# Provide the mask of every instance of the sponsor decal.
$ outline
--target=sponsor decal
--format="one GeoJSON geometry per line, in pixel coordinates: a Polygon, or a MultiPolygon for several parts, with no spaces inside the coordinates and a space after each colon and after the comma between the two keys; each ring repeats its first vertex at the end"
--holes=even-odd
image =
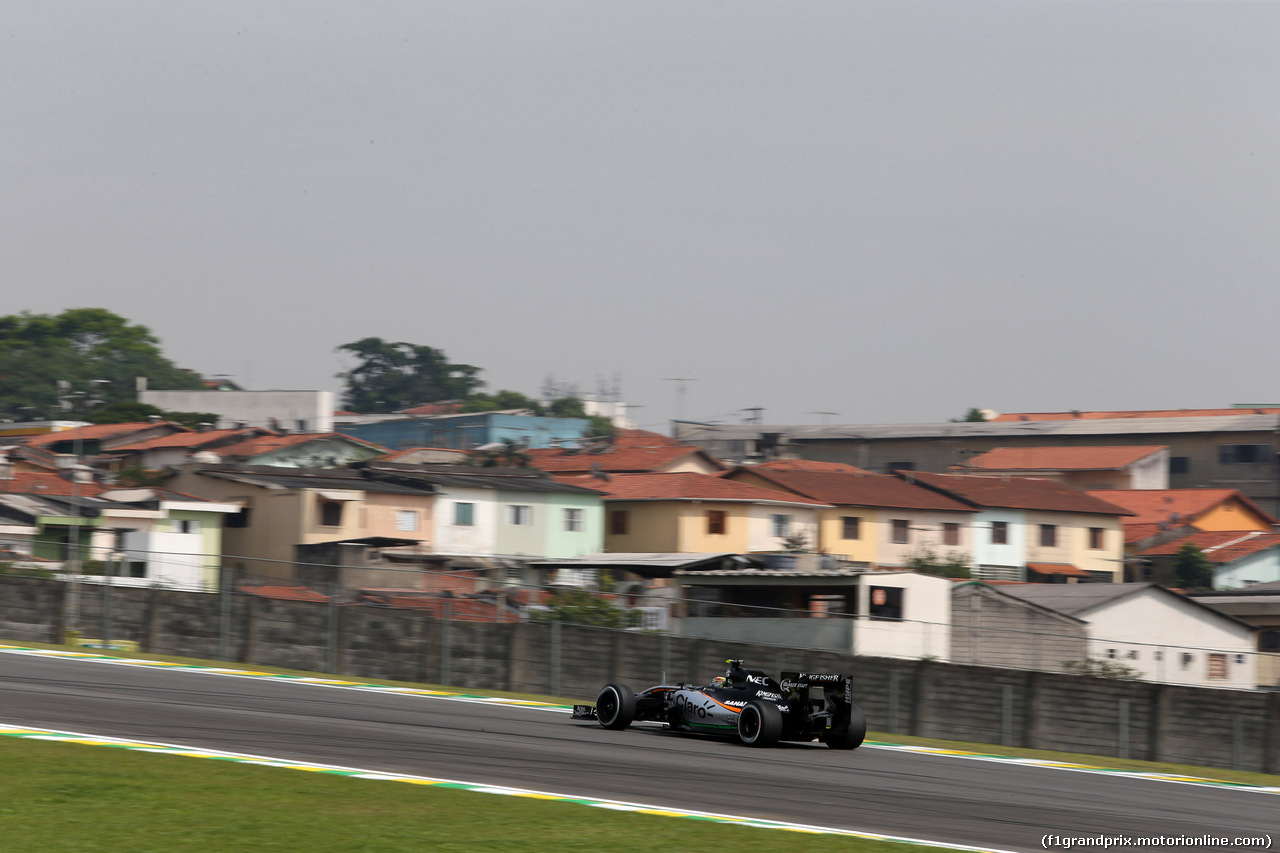
{"type": "Polygon", "coordinates": [[[751,683],[764,685],[768,683],[767,677],[761,676],[755,676],[749,675],[746,680],[751,683]]]}
{"type": "Polygon", "coordinates": [[[763,691],[756,691],[756,698],[776,701],[780,701],[782,697],[775,693],[763,691]]]}
{"type": "Polygon", "coordinates": [[[799,677],[801,681],[806,681],[812,684],[830,684],[839,683],[842,679],[840,675],[836,674],[800,673],[799,677]]]}

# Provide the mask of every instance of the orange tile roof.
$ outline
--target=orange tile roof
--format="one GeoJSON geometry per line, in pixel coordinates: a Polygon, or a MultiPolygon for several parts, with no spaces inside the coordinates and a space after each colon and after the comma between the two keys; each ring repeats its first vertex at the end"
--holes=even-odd
{"type": "Polygon", "coordinates": [[[763,469],[759,466],[736,468],[734,473],[743,472],[761,477],[790,492],[833,505],[972,512],[972,507],[954,499],[892,476],[869,473],[855,474],[825,471],[763,469]]]}
{"type": "Polygon", "coordinates": [[[272,435],[270,431],[256,428],[251,430],[235,429],[211,430],[203,432],[181,432],[116,447],[109,452],[141,451],[165,448],[182,447],[195,447],[241,435],[254,438],[265,435],[272,435]]]}
{"type": "Polygon", "coordinates": [[[715,476],[693,473],[624,473],[611,475],[606,479],[586,475],[572,476],[561,475],[553,478],[559,482],[581,486],[602,492],[608,500],[697,500],[754,502],[767,501],[822,506],[824,502],[797,495],[745,484],[715,476]]]}
{"type": "Polygon", "coordinates": [[[1280,414],[1280,408],[1250,407],[1244,408],[1189,409],[1157,410],[1081,411],[1034,413],[1003,413],[991,419],[994,422],[1065,420],[1085,420],[1131,418],[1161,418],[1184,417],[1228,416],[1258,414],[1280,414]]]}
{"type": "Polygon", "coordinates": [[[690,456],[703,455],[712,465],[719,466],[720,462],[697,446],[684,445],[673,439],[646,430],[618,430],[611,443],[601,450],[570,448],[542,448],[523,451],[531,458],[531,466],[550,473],[586,472],[600,470],[609,472],[656,473],[690,456]]]}
{"type": "Polygon", "coordinates": [[[428,416],[459,413],[464,405],[459,402],[438,402],[436,403],[430,403],[400,410],[400,413],[405,414],[419,416],[428,416]]]}
{"type": "Polygon", "coordinates": [[[303,586],[280,586],[243,586],[239,588],[241,592],[272,599],[313,602],[329,602],[329,597],[303,586]]]}
{"type": "Polygon", "coordinates": [[[900,476],[928,487],[939,490],[962,501],[978,506],[1058,512],[1071,512],[1123,516],[1131,514],[1123,506],[1052,480],[1027,477],[996,477],[976,475],[940,474],[921,472],[901,472],[900,476]]]}
{"type": "Polygon", "coordinates": [[[999,447],[970,458],[956,469],[972,468],[1000,470],[1056,471],[1083,470],[1114,470],[1121,469],[1167,448],[1163,446],[1045,446],[1041,447],[999,447]]]}
{"type": "Polygon", "coordinates": [[[1276,521],[1239,491],[1232,489],[1170,489],[1166,490],[1092,490],[1088,494],[1126,509],[1133,515],[1126,523],[1145,523],[1156,524],[1173,521],[1173,516],[1177,515],[1177,523],[1192,523],[1196,518],[1229,501],[1236,501],[1265,519],[1276,521]]]}
{"type": "Polygon", "coordinates": [[[1280,545],[1280,534],[1255,531],[1213,531],[1195,533],[1189,536],[1143,550],[1140,556],[1151,556],[1174,555],[1187,543],[1198,547],[1210,561],[1217,563],[1226,563],[1280,545]]]}
{"type": "Polygon", "coordinates": [[[107,488],[96,481],[76,484],[56,473],[31,472],[16,471],[12,479],[0,479],[0,493],[27,494],[35,496],[76,496],[87,497],[96,496],[107,488]]]}
{"type": "Polygon", "coordinates": [[[222,447],[213,448],[211,451],[224,458],[231,457],[243,457],[248,458],[261,455],[278,449],[305,444],[312,441],[337,438],[366,446],[384,453],[389,451],[377,444],[340,433],[296,433],[285,435],[267,435],[222,447]]]}
{"type": "Polygon", "coordinates": [[[864,475],[874,473],[863,469],[843,463],[798,459],[782,459],[748,466],[753,470],[760,469],[782,471],[809,471],[860,474],[864,475]]]}
{"type": "Polygon", "coordinates": [[[1027,562],[1027,568],[1041,574],[1088,577],[1090,573],[1071,564],[1049,563],[1039,563],[1027,562]]]}
{"type": "Polygon", "coordinates": [[[39,447],[71,441],[78,439],[85,441],[101,440],[165,426],[171,427],[178,431],[195,432],[175,423],[167,421],[153,422],[140,422],[92,425],[56,432],[32,436],[25,440],[26,444],[39,447]]]}

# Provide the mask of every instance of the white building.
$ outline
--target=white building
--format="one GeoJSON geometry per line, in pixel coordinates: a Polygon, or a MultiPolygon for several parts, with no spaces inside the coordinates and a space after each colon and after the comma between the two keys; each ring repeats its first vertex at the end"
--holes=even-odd
{"type": "Polygon", "coordinates": [[[140,390],[138,401],[170,412],[205,412],[218,415],[217,429],[229,429],[240,425],[298,432],[332,433],[335,404],[334,392],[328,391],[175,391],[160,391],[140,390]]]}

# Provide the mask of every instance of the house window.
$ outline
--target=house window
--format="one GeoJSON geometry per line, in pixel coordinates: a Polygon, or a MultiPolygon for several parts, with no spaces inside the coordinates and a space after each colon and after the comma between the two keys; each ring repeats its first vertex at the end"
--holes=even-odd
{"type": "Polygon", "coordinates": [[[1209,653],[1207,656],[1207,678],[1210,680],[1223,680],[1228,678],[1228,659],[1226,654],[1220,653],[1209,653]]]}
{"type": "Polygon", "coordinates": [[[895,471],[911,471],[915,469],[914,463],[907,461],[900,461],[896,462],[891,462],[886,465],[886,472],[891,473],[895,471]]]}
{"type": "Polygon", "coordinates": [[[1108,659],[1114,659],[1117,657],[1115,648],[1107,649],[1106,655],[1108,659]]]}
{"type": "Polygon", "coordinates": [[[342,525],[343,509],[343,501],[324,501],[321,505],[321,526],[337,527],[342,525]]]}
{"type": "Polygon", "coordinates": [[[614,510],[609,513],[609,532],[613,535],[626,535],[629,531],[629,511],[625,510],[614,510]]]}
{"type": "Polygon", "coordinates": [[[904,592],[903,588],[872,586],[869,591],[869,615],[874,619],[901,620],[903,616],[903,596],[904,592]]]}
{"type": "Polygon", "coordinates": [[[133,578],[143,578],[147,577],[147,563],[144,561],[130,561],[127,565],[127,576],[133,578]]]}
{"type": "Polygon", "coordinates": [[[1095,550],[1100,550],[1104,548],[1104,529],[1100,528],[1088,528],[1089,548],[1095,550]]]}
{"type": "Polygon", "coordinates": [[[1050,524],[1041,524],[1039,527],[1039,542],[1040,546],[1049,548],[1056,547],[1057,543],[1057,526],[1050,524]]]}
{"type": "Polygon", "coordinates": [[[1194,659],[1193,653],[1181,653],[1181,667],[1184,671],[1189,668],[1194,659]]]}
{"type": "Polygon", "coordinates": [[[246,528],[250,526],[251,520],[251,507],[242,507],[238,512],[227,516],[223,526],[230,528],[246,528]]]}
{"type": "Polygon", "coordinates": [[[706,514],[707,520],[707,535],[724,535],[726,532],[726,511],[720,510],[708,510],[706,514]]]}
{"type": "Polygon", "coordinates": [[[846,540],[856,540],[860,539],[860,517],[842,517],[842,538],[846,540]]]}
{"type": "Polygon", "coordinates": [[[418,512],[410,510],[398,510],[396,516],[396,529],[405,532],[412,532],[418,530],[418,512]]]}
{"type": "Polygon", "coordinates": [[[951,523],[943,523],[942,528],[942,540],[944,545],[952,546],[956,546],[960,544],[960,527],[959,523],[949,522],[951,523]]]}
{"type": "Polygon", "coordinates": [[[564,508],[563,513],[563,528],[565,532],[582,532],[584,528],[583,510],[579,508],[564,508]]]}
{"type": "Polygon", "coordinates": [[[905,519],[893,519],[891,522],[891,541],[895,544],[909,544],[909,522],[905,519]]]}
{"type": "Polygon", "coordinates": [[[1189,457],[1179,456],[1169,457],[1168,474],[1173,475],[1188,474],[1190,470],[1190,462],[1189,457]]]}
{"type": "Polygon", "coordinates": [[[1127,658],[1131,660],[1137,660],[1139,657],[1139,652],[1136,650],[1130,650],[1127,654],[1127,658]]]}
{"type": "Polygon", "coordinates": [[[790,535],[791,522],[792,518],[790,515],[782,514],[774,514],[772,517],[772,535],[775,537],[786,537],[790,535]]]}
{"type": "Polygon", "coordinates": [[[174,523],[175,528],[175,532],[187,534],[198,534],[200,531],[200,522],[195,520],[181,519],[176,519],[174,523]]]}
{"type": "Polygon", "coordinates": [[[1262,651],[1280,651],[1280,630],[1274,629],[1262,631],[1259,637],[1259,649],[1262,651]]]}
{"type": "Polygon", "coordinates": [[[997,545],[1003,545],[1008,544],[1008,522],[1002,521],[993,521],[991,528],[991,543],[997,545]]]}
{"type": "Polygon", "coordinates": [[[468,502],[454,502],[454,524],[457,526],[474,526],[474,503],[468,502]]]}
{"type": "Polygon", "coordinates": [[[1218,448],[1220,464],[1252,464],[1269,462],[1274,454],[1271,446],[1263,444],[1234,444],[1232,445],[1220,445],[1218,448]]]}
{"type": "Polygon", "coordinates": [[[519,526],[526,526],[532,524],[532,507],[527,505],[508,505],[507,519],[509,524],[519,526]]]}

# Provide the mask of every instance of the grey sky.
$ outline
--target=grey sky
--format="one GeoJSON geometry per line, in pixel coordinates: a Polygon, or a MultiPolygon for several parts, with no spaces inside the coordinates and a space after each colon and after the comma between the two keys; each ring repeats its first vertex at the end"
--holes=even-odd
{"type": "Polygon", "coordinates": [[[536,394],[547,373],[586,385],[618,372],[640,423],[659,426],[677,410],[674,377],[690,377],[684,416],[734,422],[746,406],[763,406],[767,422],[944,421],[975,405],[1004,411],[1199,406],[1280,400],[1271,378],[1280,294],[1280,2],[657,2],[0,2],[0,265],[6,313],[98,305],[153,328],[172,360],[207,374],[248,375],[250,388],[339,388],[337,345],[368,336],[432,345],[483,369],[490,386],[536,394]]]}

